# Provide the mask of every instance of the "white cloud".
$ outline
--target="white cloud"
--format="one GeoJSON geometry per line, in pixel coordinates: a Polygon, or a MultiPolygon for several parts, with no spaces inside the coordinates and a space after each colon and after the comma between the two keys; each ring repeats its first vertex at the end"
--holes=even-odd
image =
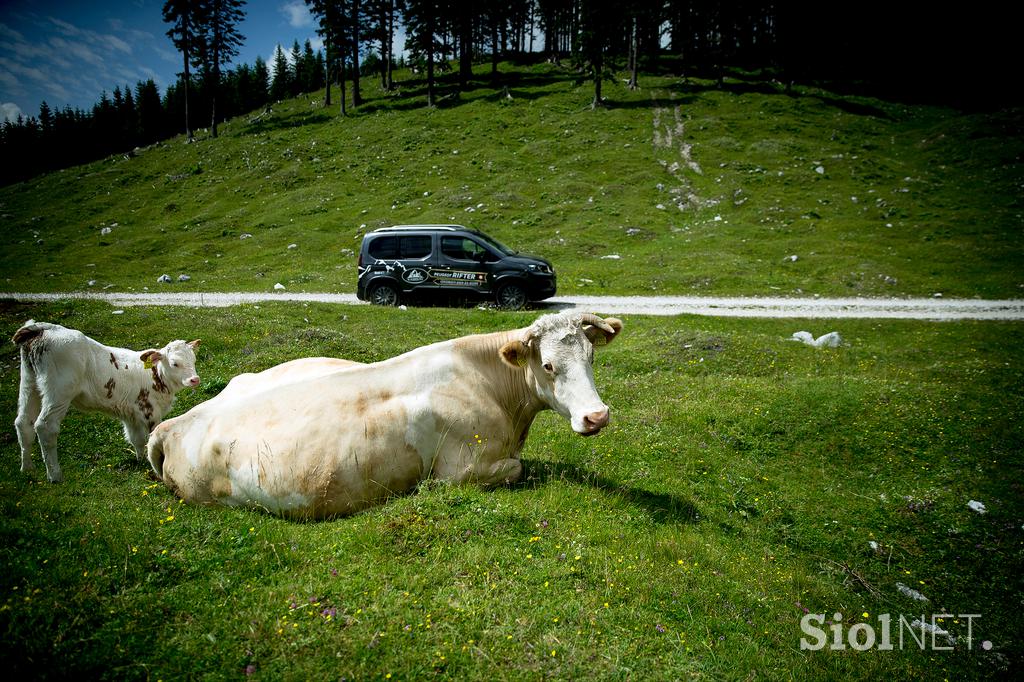
{"type": "Polygon", "coordinates": [[[283,5],[278,9],[287,19],[290,25],[295,28],[303,28],[313,26],[313,20],[307,6],[303,0],[294,0],[283,5]]]}
{"type": "Polygon", "coordinates": [[[18,116],[25,116],[18,105],[12,102],[6,102],[1,104],[0,105],[0,116],[5,120],[16,121],[18,116]]]}

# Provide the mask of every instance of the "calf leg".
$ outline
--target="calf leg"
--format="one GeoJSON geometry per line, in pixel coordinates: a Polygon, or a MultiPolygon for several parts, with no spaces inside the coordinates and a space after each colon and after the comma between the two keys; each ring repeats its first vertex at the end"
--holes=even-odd
{"type": "Polygon", "coordinates": [[[471,479],[483,486],[501,485],[516,482],[522,475],[522,465],[520,459],[506,458],[494,462],[488,466],[474,467],[471,473],[471,479]]]}
{"type": "Polygon", "coordinates": [[[33,425],[39,441],[49,481],[55,483],[63,481],[61,469],[58,461],[56,445],[61,423],[70,407],[70,401],[54,402],[47,396],[43,398],[40,414],[33,425]]]}
{"type": "Polygon", "coordinates": [[[23,358],[21,374],[17,416],[15,422],[21,453],[21,472],[29,472],[35,468],[31,458],[32,448],[37,437],[33,426],[40,413],[41,405],[41,398],[36,385],[35,374],[23,358]]]}
{"type": "Polygon", "coordinates": [[[136,421],[123,421],[125,439],[132,445],[135,450],[138,461],[145,461],[147,450],[147,444],[149,433],[144,425],[136,421]]]}

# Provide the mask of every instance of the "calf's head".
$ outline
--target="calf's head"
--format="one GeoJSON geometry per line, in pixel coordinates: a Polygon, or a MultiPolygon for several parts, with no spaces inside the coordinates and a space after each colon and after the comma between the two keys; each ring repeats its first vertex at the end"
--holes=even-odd
{"type": "Polygon", "coordinates": [[[172,341],[161,349],[150,349],[142,352],[140,357],[146,366],[155,368],[161,380],[169,387],[172,392],[176,392],[183,387],[194,387],[199,385],[200,379],[196,372],[195,366],[196,362],[195,349],[201,344],[199,339],[189,342],[180,340],[172,341]]]}
{"type": "Polygon", "coordinates": [[[528,382],[547,406],[570,421],[573,430],[582,435],[595,435],[609,422],[609,408],[602,401],[595,386],[592,365],[595,346],[610,343],[622,329],[621,321],[614,318],[602,319],[592,314],[559,313],[538,318],[526,331],[523,338],[510,341],[501,348],[502,359],[508,364],[526,372],[528,382]]]}

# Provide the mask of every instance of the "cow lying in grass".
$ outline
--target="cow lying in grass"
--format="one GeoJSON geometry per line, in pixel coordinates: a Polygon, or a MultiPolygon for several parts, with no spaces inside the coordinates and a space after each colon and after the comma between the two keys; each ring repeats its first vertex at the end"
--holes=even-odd
{"type": "Polygon", "coordinates": [[[319,376],[315,359],[296,367],[304,373],[296,381],[287,382],[285,365],[269,370],[262,388],[259,373],[155,429],[148,444],[149,460],[155,472],[177,495],[190,502],[261,508],[287,517],[309,519],[351,514],[411,489],[427,477],[488,485],[516,481],[523,471],[518,457],[533,419],[541,410],[552,409],[570,421],[572,429],[583,436],[597,434],[609,421],[609,411],[595,389],[592,367],[594,347],[612,341],[623,328],[619,320],[564,313],[541,317],[527,328],[455,339],[426,346],[385,361],[364,365],[323,365],[319,376]]]}
{"type": "Polygon", "coordinates": [[[71,406],[86,411],[103,412],[123,422],[125,439],[134,447],[138,459],[143,460],[148,435],[170,409],[178,390],[196,386],[201,382],[195,371],[195,349],[200,342],[173,341],[161,349],[138,351],[105,346],[79,331],[48,323],[37,323],[30,320],[14,334],[13,341],[20,347],[21,373],[18,413],[15,421],[21,452],[21,470],[25,472],[35,469],[31,457],[33,442],[38,438],[49,480],[56,483],[62,480],[56,444],[61,423],[71,406]]]}

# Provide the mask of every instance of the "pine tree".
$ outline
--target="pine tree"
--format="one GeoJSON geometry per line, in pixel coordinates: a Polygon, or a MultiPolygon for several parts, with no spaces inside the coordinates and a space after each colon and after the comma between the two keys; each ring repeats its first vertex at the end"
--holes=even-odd
{"type": "Polygon", "coordinates": [[[198,24],[199,0],[167,0],[163,7],[163,21],[173,25],[167,32],[176,48],[183,54],[183,72],[180,77],[184,88],[184,109],[186,142],[190,142],[194,139],[190,124],[188,103],[189,95],[189,86],[191,79],[190,66],[195,58],[199,28],[198,24]]]}
{"type": "Polygon", "coordinates": [[[317,65],[316,56],[313,51],[310,41],[308,39],[305,41],[301,59],[302,69],[302,90],[305,92],[311,92],[319,89],[319,73],[317,65]]]}
{"type": "Polygon", "coordinates": [[[290,93],[293,97],[304,91],[304,84],[305,76],[299,44],[297,40],[294,40],[290,55],[289,65],[290,69],[290,93]]]}
{"type": "Polygon", "coordinates": [[[273,71],[272,80],[270,88],[270,98],[275,101],[279,101],[288,97],[291,87],[288,61],[283,50],[280,45],[276,45],[273,63],[273,71]]]}
{"type": "Polygon", "coordinates": [[[257,56],[253,69],[254,87],[253,91],[254,107],[264,106],[269,100],[270,74],[266,62],[259,56],[257,56]]]}
{"type": "Polygon", "coordinates": [[[216,138],[218,133],[217,96],[220,86],[222,67],[230,63],[232,58],[238,54],[238,49],[245,38],[238,32],[238,26],[246,15],[242,9],[246,0],[199,0],[201,9],[198,54],[211,103],[211,136],[216,138]]]}

